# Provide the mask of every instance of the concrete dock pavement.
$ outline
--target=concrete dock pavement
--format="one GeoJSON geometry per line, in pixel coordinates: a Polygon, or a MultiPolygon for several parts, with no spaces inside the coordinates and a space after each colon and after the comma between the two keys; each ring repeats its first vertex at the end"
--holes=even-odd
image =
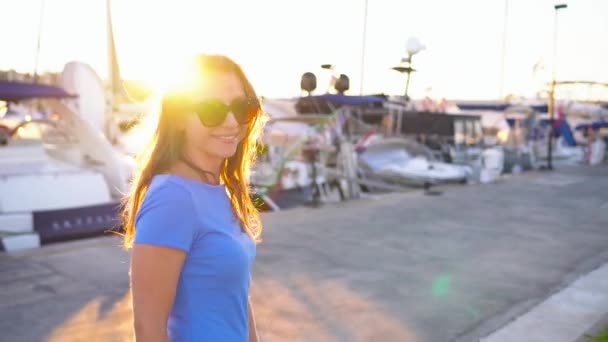
{"type": "MultiPolygon", "coordinates": [[[[264,214],[265,232],[254,265],[252,294],[262,341],[476,341],[489,338],[518,321],[526,321],[529,314],[573,286],[591,293],[608,283],[603,267],[608,260],[608,166],[562,168],[549,173],[527,173],[506,178],[496,184],[447,187],[441,196],[426,196],[419,192],[381,195],[368,199],[328,205],[321,208],[303,208],[264,214]],[[594,274],[595,283],[583,277],[594,274]]],[[[121,251],[117,237],[104,237],[45,246],[39,249],[15,254],[0,254],[0,328],[2,341],[129,341],[131,328],[128,283],[128,253],[121,251]]],[[[589,327],[608,313],[608,305],[579,301],[596,310],[583,310],[589,327]]],[[[534,325],[535,341],[542,341],[542,326],[534,325]]],[[[583,329],[585,323],[569,325],[568,329],[583,329]]],[[[578,333],[570,330],[568,337],[578,333]]]]}

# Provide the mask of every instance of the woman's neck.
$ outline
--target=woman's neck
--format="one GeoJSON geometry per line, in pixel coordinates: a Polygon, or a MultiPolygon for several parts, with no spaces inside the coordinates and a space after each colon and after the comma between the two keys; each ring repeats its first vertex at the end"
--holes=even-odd
{"type": "Polygon", "coordinates": [[[186,157],[184,157],[179,161],[183,164],[197,175],[199,179],[205,182],[213,184],[219,184],[220,181],[219,170],[215,172],[206,169],[193,160],[186,157]]]}
{"type": "Polygon", "coordinates": [[[220,184],[220,179],[219,175],[221,168],[221,162],[215,163],[205,162],[204,158],[194,158],[187,154],[184,154],[178,162],[180,167],[174,171],[176,171],[187,177],[192,178],[213,184],[220,184]],[[214,167],[209,167],[213,164],[218,164],[214,167]]]}

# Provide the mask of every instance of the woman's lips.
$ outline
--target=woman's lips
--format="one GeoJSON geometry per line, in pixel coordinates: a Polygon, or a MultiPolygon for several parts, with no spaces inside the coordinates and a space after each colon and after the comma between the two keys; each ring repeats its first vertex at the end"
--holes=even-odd
{"type": "Polygon", "coordinates": [[[227,143],[233,143],[237,141],[238,135],[239,134],[229,134],[227,135],[211,135],[215,138],[222,142],[227,143]]]}

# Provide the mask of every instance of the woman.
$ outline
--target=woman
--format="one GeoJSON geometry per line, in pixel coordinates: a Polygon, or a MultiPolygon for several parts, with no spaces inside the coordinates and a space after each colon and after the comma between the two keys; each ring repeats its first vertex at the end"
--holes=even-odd
{"type": "Polygon", "coordinates": [[[156,130],[146,151],[140,158],[140,167],[134,178],[132,189],[125,200],[125,227],[124,246],[132,249],[131,280],[135,335],[137,341],[257,341],[253,312],[249,299],[250,271],[261,230],[259,216],[251,200],[248,187],[249,167],[255,156],[257,138],[263,124],[262,112],[254,90],[239,66],[227,57],[216,55],[200,55],[195,58],[194,81],[187,89],[173,90],[164,95],[156,130]]]}

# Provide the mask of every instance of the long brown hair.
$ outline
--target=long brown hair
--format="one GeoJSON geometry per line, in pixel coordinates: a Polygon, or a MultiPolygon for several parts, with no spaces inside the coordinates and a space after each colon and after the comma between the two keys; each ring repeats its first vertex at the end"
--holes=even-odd
{"type": "MultiPolygon", "coordinates": [[[[155,132],[144,150],[138,157],[138,168],[135,172],[129,193],[123,198],[123,246],[128,249],[132,246],[135,230],[134,224],[135,218],[153,176],[169,169],[171,165],[183,157],[185,142],[185,136],[179,126],[179,121],[184,119],[185,111],[180,110],[181,106],[175,102],[187,101],[186,93],[168,93],[163,96],[159,117],[155,132]]],[[[225,184],[234,214],[239,221],[242,231],[251,236],[255,241],[259,241],[262,229],[259,214],[250,197],[249,180],[250,168],[256,157],[257,146],[265,118],[262,110],[248,126],[245,138],[238,144],[236,152],[233,156],[225,160],[224,165],[220,173],[220,180],[225,184]]],[[[227,72],[234,73],[240,80],[246,96],[252,98],[257,98],[255,91],[239,65],[229,58],[222,55],[200,55],[195,56],[196,77],[203,79],[208,72],[227,72]]]]}

